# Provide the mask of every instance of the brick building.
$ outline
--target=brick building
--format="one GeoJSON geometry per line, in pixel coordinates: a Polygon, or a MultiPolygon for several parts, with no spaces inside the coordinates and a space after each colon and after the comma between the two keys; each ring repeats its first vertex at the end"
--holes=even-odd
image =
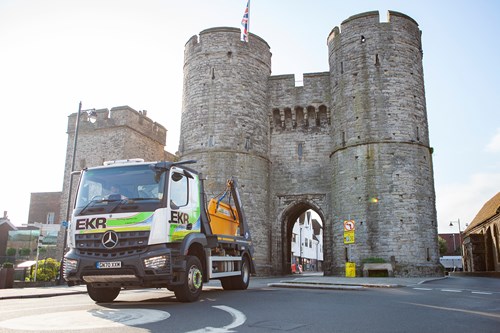
{"type": "Polygon", "coordinates": [[[31,193],[29,211],[28,219],[28,223],[34,223],[36,222],[44,224],[60,224],[61,222],[59,213],[61,204],[61,192],[40,192],[38,193],[31,193]]]}

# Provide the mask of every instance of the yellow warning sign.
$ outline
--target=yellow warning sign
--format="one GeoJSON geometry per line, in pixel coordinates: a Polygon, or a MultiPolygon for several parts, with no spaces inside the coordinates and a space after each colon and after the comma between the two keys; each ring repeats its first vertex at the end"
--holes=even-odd
{"type": "Polygon", "coordinates": [[[345,271],[346,269],[345,276],[348,277],[354,277],[356,276],[355,263],[353,262],[346,262],[345,271]]]}
{"type": "Polygon", "coordinates": [[[351,244],[355,242],[355,231],[353,230],[351,231],[344,231],[344,244],[351,244]]]}

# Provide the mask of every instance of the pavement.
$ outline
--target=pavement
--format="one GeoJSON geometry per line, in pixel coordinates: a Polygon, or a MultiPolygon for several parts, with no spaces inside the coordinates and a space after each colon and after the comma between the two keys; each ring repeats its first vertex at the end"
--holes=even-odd
{"type": "MultiPolygon", "coordinates": [[[[283,277],[282,279],[276,278],[280,282],[271,282],[266,285],[270,287],[289,288],[323,289],[336,290],[363,290],[369,288],[394,288],[418,285],[433,280],[447,278],[445,277],[413,278],[400,278],[396,277],[376,278],[371,278],[355,277],[351,278],[343,277],[323,276],[322,273],[313,273],[311,274],[303,274],[283,277]]],[[[87,293],[85,285],[82,285],[69,287],[64,284],[59,286],[16,288],[0,289],[0,300],[7,299],[37,298],[44,297],[51,297],[75,294],[83,294],[87,293]]],[[[252,281],[259,279],[269,279],[267,278],[256,278],[252,281]]]]}

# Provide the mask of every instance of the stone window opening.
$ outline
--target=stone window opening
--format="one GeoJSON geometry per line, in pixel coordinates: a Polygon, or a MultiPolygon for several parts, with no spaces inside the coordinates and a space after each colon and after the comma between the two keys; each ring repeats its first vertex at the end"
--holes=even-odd
{"type": "Polygon", "coordinates": [[[361,35],[361,40],[360,38],[361,43],[365,43],[366,41],[366,39],[364,35],[361,35]]]}
{"type": "Polygon", "coordinates": [[[295,108],[296,118],[296,122],[297,126],[304,127],[305,125],[305,119],[304,112],[302,107],[297,107],[295,108]]]}
{"type": "Polygon", "coordinates": [[[317,127],[318,125],[318,115],[316,112],[315,108],[312,106],[308,106],[307,109],[307,117],[308,121],[305,123],[309,126],[310,125],[309,118],[317,127]]]}
{"type": "Polygon", "coordinates": [[[247,151],[251,149],[252,148],[252,144],[251,139],[250,137],[246,137],[245,142],[245,148],[247,151]]]}
{"type": "Polygon", "coordinates": [[[375,56],[375,66],[380,66],[380,63],[379,56],[377,53],[375,56]]]}
{"type": "Polygon", "coordinates": [[[274,123],[274,127],[277,128],[281,127],[282,126],[281,121],[280,110],[278,109],[273,109],[272,122],[274,123]]]}
{"type": "Polygon", "coordinates": [[[301,142],[299,142],[297,146],[297,153],[299,160],[302,160],[303,152],[303,143],[301,142]]]}

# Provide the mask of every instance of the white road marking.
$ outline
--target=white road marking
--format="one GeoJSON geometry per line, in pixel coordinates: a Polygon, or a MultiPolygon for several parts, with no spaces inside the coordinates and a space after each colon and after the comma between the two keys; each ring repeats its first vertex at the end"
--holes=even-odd
{"type": "MultiPolygon", "coordinates": [[[[447,292],[452,292],[459,293],[464,291],[465,290],[451,289],[440,289],[440,291],[447,292]]],[[[494,294],[491,292],[471,291],[470,291],[473,294],[490,295],[494,294]]],[[[430,291],[434,290],[431,288],[423,288],[415,287],[411,289],[417,290],[430,291]]]]}
{"type": "Polygon", "coordinates": [[[0,322],[0,327],[12,329],[34,331],[67,331],[69,326],[72,330],[85,329],[95,329],[132,326],[161,321],[170,318],[169,312],[147,309],[110,309],[100,308],[98,309],[69,311],[20,317],[12,319],[6,320],[0,322]],[[39,324],[43,322],[43,326],[39,324]]]}
{"type": "Polygon", "coordinates": [[[242,325],[246,320],[246,316],[241,312],[233,308],[222,305],[219,306],[213,306],[214,308],[218,308],[231,314],[233,321],[231,324],[221,327],[222,328],[207,327],[197,330],[186,332],[187,333],[223,333],[236,332],[230,330],[242,325]]]}
{"type": "Polygon", "coordinates": [[[494,294],[490,292],[489,292],[471,291],[473,292],[470,293],[475,294],[490,295],[494,294]]]}

